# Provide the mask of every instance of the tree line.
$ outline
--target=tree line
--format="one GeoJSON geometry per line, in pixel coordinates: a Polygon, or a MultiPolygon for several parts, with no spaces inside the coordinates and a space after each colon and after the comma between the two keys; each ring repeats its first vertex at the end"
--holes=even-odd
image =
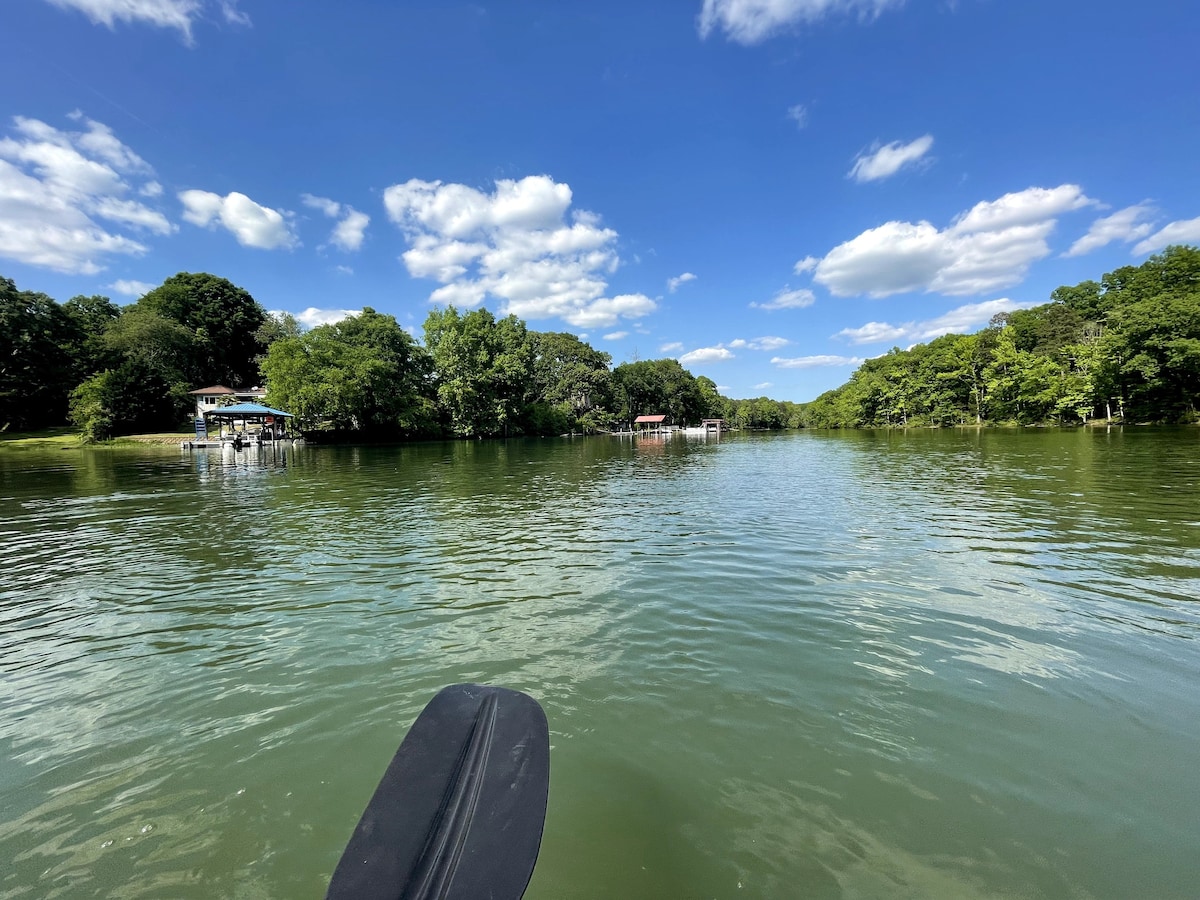
{"type": "Polygon", "coordinates": [[[865,361],[845,385],[804,404],[760,398],[739,400],[724,397],[710,378],[693,375],[673,358],[612,363],[611,357],[570,333],[534,331],[514,315],[498,318],[487,310],[435,309],[428,314],[420,342],[391,317],[367,307],[357,316],[304,331],[290,315],[272,316],[244,289],[209,273],[179,273],[123,308],[104,296],[77,296],[61,304],[44,294],[19,290],[11,280],[0,277],[0,430],[30,430],[73,422],[87,441],[185,424],[194,409],[189,390],[221,384],[238,389],[266,383],[268,403],[296,414],[302,429],[352,437],[481,437],[600,432],[627,428],[638,415],[663,413],[679,424],[719,417],[738,428],[945,426],[992,423],[1181,422],[1200,421],[1200,249],[1173,246],[1143,263],[1053,291],[1047,304],[996,316],[988,327],[972,335],[953,334],[865,361]]]}
{"type": "Polygon", "coordinates": [[[87,441],[174,428],[187,422],[195,407],[188,391],[221,384],[237,389],[266,384],[268,404],[295,413],[302,430],[354,437],[391,438],[451,436],[480,437],[600,432],[628,427],[638,415],[664,413],[678,424],[717,416],[744,427],[780,428],[798,425],[800,405],[760,398],[743,402],[722,397],[712,379],[694,376],[675,359],[638,360],[613,367],[611,357],[570,333],[533,331],[517,316],[496,317],[485,308],[464,312],[452,307],[430,311],[420,343],[391,316],[366,307],[359,315],[304,331],[290,315],[271,316],[245,289],[207,273],[179,273],[123,308],[104,296],[78,296],[60,304],[44,294],[19,290],[11,280],[0,278],[0,430],[31,430],[73,422],[87,441]]]}
{"type": "Polygon", "coordinates": [[[1200,250],[1176,245],[1138,266],[1127,266],[1105,275],[1100,283],[1092,280],[1054,290],[1047,304],[996,316],[984,330],[968,335],[950,334],[905,350],[896,349],[863,363],[844,386],[828,392],[804,406],[800,424],[819,428],[935,426],[994,423],[1083,425],[1097,417],[1111,421],[1175,423],[1200,421],[1200,250]]]}

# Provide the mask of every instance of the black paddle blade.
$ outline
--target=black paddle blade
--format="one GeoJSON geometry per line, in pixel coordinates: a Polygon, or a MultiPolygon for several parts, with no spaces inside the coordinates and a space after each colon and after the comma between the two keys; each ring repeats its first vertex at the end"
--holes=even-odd
{"type": "Polygon", "coordinates": [[[519,900],[529,882],[539,851],[547,803],[549,776],[549,737],[546,716],[536,701],[517,690],[463,683],[442,689],[426,706],[403,741],[365,811],[333,875],[326,898],[388,898],[392,900],[474,900],[519,900]]]}

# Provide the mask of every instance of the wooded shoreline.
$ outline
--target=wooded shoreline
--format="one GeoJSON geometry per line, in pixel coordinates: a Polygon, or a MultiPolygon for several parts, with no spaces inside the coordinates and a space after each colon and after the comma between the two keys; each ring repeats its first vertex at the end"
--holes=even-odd
{"type": "Polygon", "coordinates": [[[302,433],[376,441],[462,437],[548,436],[624,430],[640,414],[663,414],[680,426],[716,417],[739,429],[926,427],[985,425],[1085,425],[1093,422],[1183,424],[1200,421],[1200,249],[1172,246],[1149,260],[1052,293],[1050,302],[996,316],[986,328],[973,334],[950,334],[865,360],[845,385],[806,403],[723,397],[712,378],[694,375],[673,358],[612,363],[611,357],[570,333],[534,331],[515,315],[498,318],[485,308],[463,312],[452,306],[428,313],[421,342],[390,317],[365,306],[357,315],[304,332],[291,315],[272,316],[244,290],[212,274],[179,273],[124,308],[101,296],[75,297],[62,304],[0,277],[0,433],[74,425],[85,443],[168,430],[195,414],[190,391],[204,385],[266,386],[268,405],[293,413],[302,433]]]}

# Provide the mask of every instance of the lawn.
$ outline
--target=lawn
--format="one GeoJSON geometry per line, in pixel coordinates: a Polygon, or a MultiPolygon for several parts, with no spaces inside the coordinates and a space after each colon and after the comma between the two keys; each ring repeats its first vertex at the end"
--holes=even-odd
{"type": "MultiPolygon", "coordinates": [[[[0,432],[0,450],[11,450],[82,449],[87,446],[80,441],[77,429],[70,426],[64,426],[29,432],[0,432]]],[[[100,448],[147,444],[178,444],[194,436],[194,431],[181,429],[175,431],[123,436],[112,440],[91,445],[89,446],[100,448]]]]}

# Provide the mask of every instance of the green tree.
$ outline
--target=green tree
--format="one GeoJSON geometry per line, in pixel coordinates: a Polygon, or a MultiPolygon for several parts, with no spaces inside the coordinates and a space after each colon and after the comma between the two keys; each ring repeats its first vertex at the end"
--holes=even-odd
{"type": "Polygon", "coordinates": [[[115,436],[156,430],[179,422],[181,409],[189,405],[185,384],[167,384],[160,372],[147,364],[143,359],[132,357],[123,361],[117,368],[103,371],[87,379],[71,393],[70,419],[80,427],[82,438],[86,441],[102,440],[115,436]]]}
{"type": "Polygon", "coordinates": [[[43,294],[17,290],[13,281],[0,277],[0,430],[38,428],[63,422],[67,412],[67,398],[74,381],[76,366],[69,353],[74,329],[69,318],[54,300],[43,294]]]}
{"type": "Polygon", "coordinates": [[[262,365],[268,384],[268,403],[295,414],[304,428],[362,432],[376,435],[403,436],[426,434],[434,428],[434,410],[431,395],[431,361],[425,350],[389,315],[379,314],[368,306],[358,315],[296,336],[280,338],[270,345],[262,365]]]}
{"type": "Polygon", "coordinates": [[[532,426],[528,413],[533,400],[534,343],[523,322],[513,315],[498,320],[485,308],[463,314],[451,305],[443,310],[431,311],[424,324],[425,345],[432,356],[437,403],[452,433],[461,436],[495,436],[521,433],[532,426]]]}
{"type": "Polygon", "coordinates": [[[205,273],[179,273],[141,297],[136,306],[178,323],[188,329],[194,339],[192,365],[193,378],[206,384],[224,384],[236,388],[259,384],[261,377],[256,360],[264,350],[257,333],[267,319],[267,313],[248,292],[225,279],[205,273]]]}
{"type": "Polygon", "coordinates": [[[695,377],[674,358],[624,363],[613,370],[614,398],[614,411],[621,422],[630,423],[639,415],[666,414],[675,425],[696,422],[705,417],[708,405],[695,377]]]}
{"type": "Polygon", "coordinates": [[[611,396],[611,357],[606,353],[596,350],[573,334],[557,332],[529,332],[533,352],[532,371],[535,402],[554,411],[552,415],[544,408],[538,408],[536,422],[531,421],[531,430],[540,433],[558,433],[569,430],[595,431],[606,423],[603,411],[611,396]]]}
{"type": "Polygon", "coordinates": [[[77,382],[95,373],[119,364],[120,359],[106,343],[106,333],[120,315],[121,309],[106,296],[79,296],[69,299],[63,306],[63,311],[71,324],[68,352],[74,363],[74,375],[77,382]]]}

